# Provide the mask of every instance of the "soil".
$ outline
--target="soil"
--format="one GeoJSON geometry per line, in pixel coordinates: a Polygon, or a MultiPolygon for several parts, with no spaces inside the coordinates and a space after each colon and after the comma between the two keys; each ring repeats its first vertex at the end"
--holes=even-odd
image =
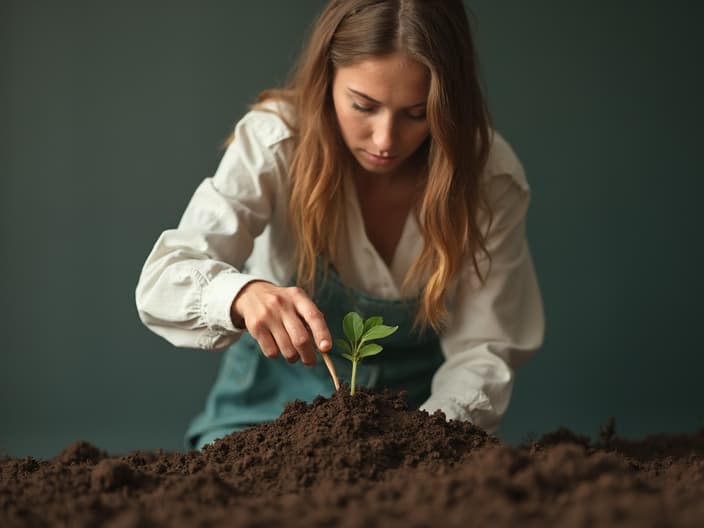
{"type": "Polygon", "coordinates": [[[361,388],[353,398],[343,389],[328,399],[290,403],[276,421],[231,434],[199,452],[136,451],[115,457],[85,442],[75,442],[51,460],[0,458],[0,526],[105,526],[109,527],[196,526],[233,526],[252,527],[287,526],[398,527],[463,526],[610,526],[659,527],[704,525],[704,429],[692,435],[656,435],[637,442],[616,437],[613,419],[604,425],[597,443],[563,428],[514,449],[469,423],[446,421],[443,415],[407,409],[404,393],[372,392],[361,388]]]}

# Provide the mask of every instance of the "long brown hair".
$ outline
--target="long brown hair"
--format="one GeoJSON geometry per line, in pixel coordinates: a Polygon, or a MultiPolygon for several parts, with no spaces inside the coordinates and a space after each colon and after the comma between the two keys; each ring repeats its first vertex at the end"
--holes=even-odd
{"type": "Polygon", "coordinates": [[[486,245],[487,233],[482,233],[478,224],[480,209],[487,212],[490,227],[493,218],[481,177],[489,155],[491,136],[490,118],[479,80],[478,63],[469,23],[462,0],[332,0],[319,15],[286,89],[262,91],[256,103],[282,98],[293,106],[296,123],[288,122],[296,135],[296,145],[290,169],[291,191],[289,209],[291,223],[297,242],[297,274],[299,285],[313,291],[318,256],[325,262],[336,262],[336,241],[344,220],[343,179],[353,163],[339,130],[332,101],[331,86],[335,70],[369,58],[400,52],[428,68],[431,78],[427,107],[430,135],[423,147],[427,160],[422,193],[414,208],[424,239],[424,249],[403,280],[402,292],[413,282],[425,280],[416,324],[424,329],[428,324],[439,332],[446,319],[445,292],[460,270],[464,258],[469,257],[482,284],[486,281],[479,270],[478,255],[484,253],[492,261],[486,245]]]}

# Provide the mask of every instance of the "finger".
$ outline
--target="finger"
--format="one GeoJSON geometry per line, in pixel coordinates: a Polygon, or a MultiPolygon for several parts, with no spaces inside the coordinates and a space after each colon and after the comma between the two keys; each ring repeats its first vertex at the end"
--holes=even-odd
{"type": "Polygon", "coordinates": [[[301,289],[295,297],[296,309],[305,323],[309,327],[318,348],[321,352],[328,352],[332,347],[332,337],[325,321],[324,315],[301,289]]]}
{"type": "Polygon", "coordinates": [[[298,353],[292,343],[287,332],[282,324],[278,324],[271,332],[276,342],[277,347],[286,360],[290,363],[295,363],[299,357],[298,353]]]}
{"type": "Polygon", "coordinates": [[[296,316],[284,319],[284,326],[289,336],[291,342],[300,357],[303,364],[310,366],[314,365],[316,361],[316,355],[313,346],[312,337],[297,314],[294,315],[296,316]]]}
{"type": "Polygon", "coordinates": [[[255,338],[263,354],[268,358],[272,359],[277,357],[279,353],[279,350],[273,337],[267,329],[260,329],[256,331],[256,333],[250,330],[250,334],[255,338]]]}

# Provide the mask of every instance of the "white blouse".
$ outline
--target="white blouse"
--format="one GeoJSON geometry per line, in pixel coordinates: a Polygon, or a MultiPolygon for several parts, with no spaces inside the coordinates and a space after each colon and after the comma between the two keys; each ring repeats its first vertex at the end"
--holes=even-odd
{"type": "MultiPolygon", "coordinates": [[[[176,346],[217,350],[225,349],[239,339],[243,331],[234,327],[230,317],[230,305],[241,288],[254,279],[261,279],[286,286],[295,273],[293,237],[287,218],[289,184],[287,171],[295,143],[290,130],[276,114],[259,110],[248,112],[236,126],[235,135],[213,177],[207,178],[198,186],[177,228],[162,232],[144,265],[136,290],[136,302],[140,318],[150,329],[176,346]]],[[[440,338],[445,361],[433,376],[431,397],[420,407],[430,412],[440,408],[448,419],[468,420],[493,433],[509,405],[515,369],[533,355],[543,342],[545,320],[541,296],[526,237],[525,219],[531,194],[522,166],[509,144],[496,132],[484,176],[488,180],[494,220],[487,244],[493,260],[490,275],[482,288],[469,259],[446,294],[450,318],[440,338]]],[[[391,265],[387,266],[367,238],[354,184],[346,180],[346,236],[340,237],[338,273],[352,286],[382,299],[399,299],[403,277],[422,250],[423,240],[413,213],[408,216],[391,265]]],[[[485,274],[489,260],[482,258],[479,264],[485,274]]],[[[288,108],[270,103],[270,107],[284,113],[288,108]]],[[[418,294],[421,284],[415,284],[408,295],[418,294]]],[[[480,224],[486,230],[486,218],[480,224]]]]}

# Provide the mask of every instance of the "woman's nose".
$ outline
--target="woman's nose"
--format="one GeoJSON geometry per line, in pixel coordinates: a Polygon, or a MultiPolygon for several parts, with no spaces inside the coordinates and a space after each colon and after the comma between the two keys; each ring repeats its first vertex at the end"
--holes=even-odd
{"type": "Polygon", "coordinates": [[[373,133],[373,144],[378,151],[373,153],[374,154],[388,153],[392,151],[394,140],[394,121],[392,115],[381,115],[375,125],[373,133]]]}

